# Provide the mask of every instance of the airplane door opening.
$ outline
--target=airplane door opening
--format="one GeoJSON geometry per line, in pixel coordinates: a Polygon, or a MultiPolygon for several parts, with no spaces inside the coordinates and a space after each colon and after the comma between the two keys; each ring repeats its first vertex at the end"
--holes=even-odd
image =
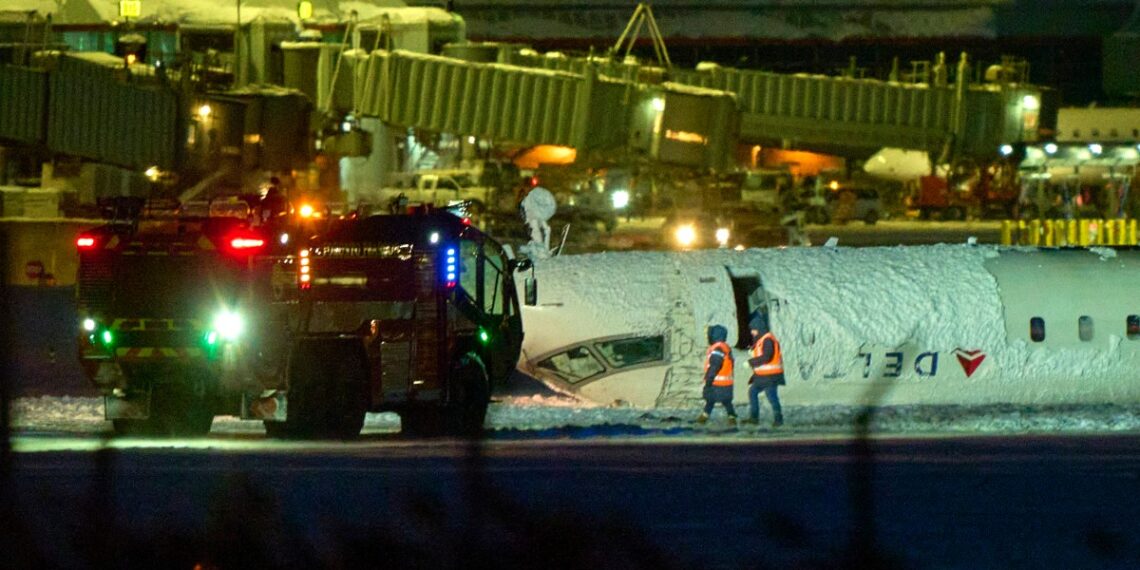
{"type": "Polygon", "coordinates": [[[735,300],[738,332],[736,349],[746,349],[750,347],[752,338],[749,326],[750,318],[754,311],[768,312],[768,297],[762,286],[759,276],[754,275],[742,276],[733,276],[729,273],[735,300]]]}

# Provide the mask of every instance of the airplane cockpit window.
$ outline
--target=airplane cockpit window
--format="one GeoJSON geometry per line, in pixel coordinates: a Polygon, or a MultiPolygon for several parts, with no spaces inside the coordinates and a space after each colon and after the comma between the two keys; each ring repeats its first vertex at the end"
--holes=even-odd
{"type": "Polygon", "coordinates": [[[1080,341],[1087,342],[1092,340],[1094,331],[1093,326],[1093,319],[1089,316],[1081,316],[1078,320],[1078,330],[1080,341]]]}
{"type": "Polygon", "coordinates": [[[596,375],[604,371],[604,367],[586,347],[578,346],[564,352],[556,354],[538,363],[538,366],[552,371],[571,383],[576,383],[596,375]]]}
{"type": "Polygon", "coordinates": [[[632,338],[619,339],[594,343],[594,346],[606,361],[614,368],[621,368],[653,362],[665,361],[665,347],[664,336],[659,335],[650,337],[632,338]]]}
{"type": "Polygon", "coordinates": [[[1126,335],[1129,340],[1135,340],[1140,339],[1140,315],[1128,315],[1126,319],[1126,335]]]}
{"type": "Polygon", "coordinates": [[[1033,342],[1042,342],[1045,338],[1045,323],[1043,318],[1039,317],[1032,317],[1030,320],[1030,337],[1033,342]]]}

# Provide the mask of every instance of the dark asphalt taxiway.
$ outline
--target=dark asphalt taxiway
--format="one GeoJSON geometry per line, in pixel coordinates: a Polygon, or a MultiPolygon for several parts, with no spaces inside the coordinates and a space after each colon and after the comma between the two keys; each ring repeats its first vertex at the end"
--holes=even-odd
{"type": "Polygon", "coordinates": [[[273,442],[248,435],[182,442],[134,440],[103,447],[98,438],[21,437],[4,486],[9,505],[5,550],[51,566],[80,567],[163,563],[169,567],[206,562],[221,567],[495,567],[810,568],[1134,568],[1140,560],[1140,434],[1123,435],[890,438],[786,438],[740,441],[709,436],[684,438],[498,439],[483,442],[413,441],[387,435],[368,436],[358,442],[273,442]]]}

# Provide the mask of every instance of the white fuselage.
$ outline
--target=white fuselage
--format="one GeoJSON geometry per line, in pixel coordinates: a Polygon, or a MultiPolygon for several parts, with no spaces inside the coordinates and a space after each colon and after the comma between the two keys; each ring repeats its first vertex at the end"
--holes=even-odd
{"type": "Polygon", "coordinates": [[[687,405],[699,397],[707,328],[715,323],[727,326],[735,354],[736,399],[744,402],[749,374],[746,345],[739,342],[752,310],[767,310],[772,329],[781,343],[787,382],[781,397],[792,405],[1140,403],[1140,305],[1135,288],[1140,281],[1140,252],[1125,250],[1056,250],[959,245],[881,248],[793,248],[640,253],[611,253],[558,257],[537,263],[538,305],[523,308],[525,338],[520,368],[556,389],[602,403],[622,402],[641,407],[687,405]]]}

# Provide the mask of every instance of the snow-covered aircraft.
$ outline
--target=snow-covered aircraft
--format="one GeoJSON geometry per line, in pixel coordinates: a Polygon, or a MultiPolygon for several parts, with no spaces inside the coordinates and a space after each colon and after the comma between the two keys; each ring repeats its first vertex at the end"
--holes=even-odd
{"type": "Polygon", "coordinates": [[[559,391],[604,404],[619,402],[641,407],[689,405],[699,397],[707,326],[725,324],[736,351],[736,400],[746,401],[748,317],[755,310],[767,310],[773,331],[781,341],[787,381],[782,398],[793,405],[1057,403],[1140,403],[1140,306],[1135,285],[1140,282],[1140,252],[1105,248],[1086,250],[1007,248],[966,244],[883,248],[793,248],[675,252],[627,252],[555,257],[536,264],[539,293],[536,305],[523,308],[525,339],[519,368],[559,391]]]}
{"type": "Polygon", "coordinates": [[[931,175],[931,162],[927,153],[923,151],[901,149],[888,147],[880,150],[866,160],[862,170],[875,177],[903,182],[918,180],[921,176],[931,175]]]}
{"type": "MultiPolygon", "coordinates": [[[[867,159],[863,165],[864,172],[876,178],[906,183],[917,181],[922,177],[933,174],[930,155],[924,151],[885,147],[880,150],[867,159]]],[[[940,165],[933,173],[940,176],[946,176],[948,170],[945,165],[940,165]]]]}

